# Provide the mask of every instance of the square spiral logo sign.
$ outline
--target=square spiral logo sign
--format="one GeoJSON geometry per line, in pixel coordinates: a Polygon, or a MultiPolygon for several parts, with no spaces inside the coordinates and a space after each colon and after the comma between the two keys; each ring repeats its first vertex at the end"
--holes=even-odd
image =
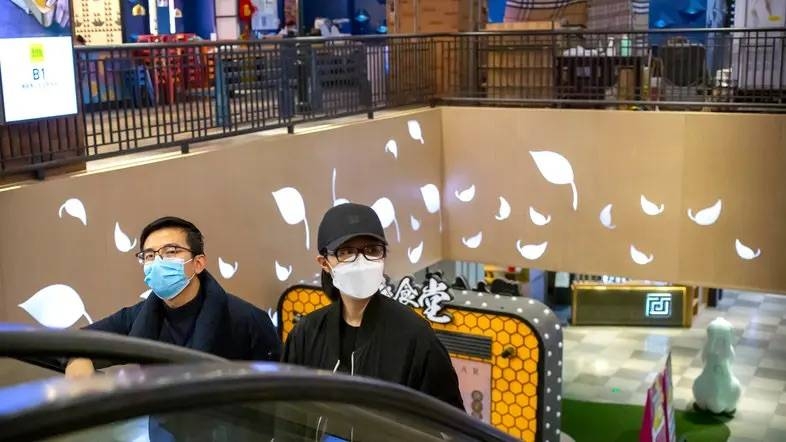
{"type": "Polygon", "coordinates": [[[672,294],[668,293],[649,293],[646,295],[645,308],[645,313],[646,317],[650,318],[663,319],[670,318],[672,314],[672,294]]]}

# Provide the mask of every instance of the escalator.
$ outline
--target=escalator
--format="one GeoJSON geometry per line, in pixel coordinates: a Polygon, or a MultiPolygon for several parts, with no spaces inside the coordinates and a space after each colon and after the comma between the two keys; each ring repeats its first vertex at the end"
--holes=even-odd
{"type": "Polygon", "coordinates": [[[53,370],[53,377],[0,388],[0,442],[159,441],[197,442],[304,441],[334,442],[339,441],[509,441],[514,439],[444,403],[404,387],[372,379],[345,376],[275,363],[232,362],[183,348],[121,336],[90,332],[72,332],[0,327],[0,357],[21,359],[26,363],[53,370]],[[74,357],[87,357],[105,361],[104,366],[119,362],[146,366],[127,366],[85,379],[69,380],[56,375],[65,360],[74,357]]]}

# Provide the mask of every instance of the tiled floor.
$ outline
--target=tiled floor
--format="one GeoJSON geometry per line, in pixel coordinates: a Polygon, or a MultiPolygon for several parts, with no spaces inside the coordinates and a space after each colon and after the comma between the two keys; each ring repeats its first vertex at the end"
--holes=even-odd
{"type": "Polygon", "coordinates": [[[692,383],[702,370],[701,352],[708,323],[717,317],[725,317],[735,328],[738,339],[735,347],[736,355],[733,368],[743,387],[743,391],[735,418],[728,423],[732,436],[730,440],[737,442],[786,441],[786,296],[765,295],[725,291],[724,298],[715,309],[709,308],[700,313],[691,329],[614,327],[566,327],[565,332],[564,373],[564,396],[575,399],[643,405],[647,389],[658,370],[662,369],[669,348],[672,354],[675,407],[685,409],[692,405],[692,383]]]}

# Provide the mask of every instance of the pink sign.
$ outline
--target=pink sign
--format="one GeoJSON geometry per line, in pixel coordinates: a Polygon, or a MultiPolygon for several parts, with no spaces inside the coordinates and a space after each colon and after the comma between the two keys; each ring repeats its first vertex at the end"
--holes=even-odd
{"type": "Polygon", "coordinates": [[[453,365],[458,376],[460,389],[466,410],[470,415],[490,424],[491,400],[491,388],[492,384],[491,379],[491,364],[482,362],[473,361],[457,358],[451,358],[453,365]]]}
{"type": "Polygon", "coordinates": [[[658,373],[649,390],[648,388],[642,425],[639,440],[641,442],[672,442],[676,441],[676,425],[674,416],[673,399],[672,395],[673,389],[671,374],[671,355],[669,353],[664,369],[658,373]]]}
{"type": "Polygon", "coordinates": [[[643,419],[642,427],[640,431],[640,442],[668,442],[666,427],[662,377],[662,373],[659,373],[651,386],[648,390],[643,419]]]}
{"type": "Polygon", "coordinates": [[[667,435],[667,440],[670,442],[676,442],[677,438],[676,433],[676,425],[673,401],[672,367],[671,364],[671,353],[669,353],[663,373],[662,377],[664,398],[664,407],[667,435]]]}

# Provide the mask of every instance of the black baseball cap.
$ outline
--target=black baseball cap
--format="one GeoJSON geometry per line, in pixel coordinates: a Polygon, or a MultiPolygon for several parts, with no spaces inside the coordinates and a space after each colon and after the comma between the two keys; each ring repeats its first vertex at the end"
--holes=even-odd
{"type": "Polygon", "coordinates": [[[333,252],[340,246],[353,238],[365,236],[372,237],[387,245],[384,230],[378,215],[372,208],[364,205],[352,203],[345,203],[329,209],[325,214],[319,226],[318,235],[318,248],[320,253],[333,252]]]}

